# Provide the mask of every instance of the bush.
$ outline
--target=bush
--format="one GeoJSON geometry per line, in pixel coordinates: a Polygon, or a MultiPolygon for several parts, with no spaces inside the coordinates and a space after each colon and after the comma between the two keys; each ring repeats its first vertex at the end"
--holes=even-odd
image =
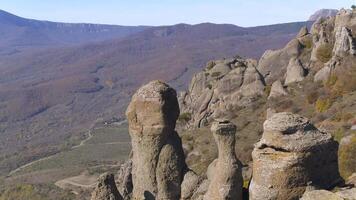
{"type": "Polygon", "coordinates": [[[307,94],[307,102],[310,104],[314,104],[317,100],[319,96],[319,93],[316,91],[311,91],[311,92],[307,94]]]}
{"type": "Polygon", "coordinates": [[[338,79],[339,78],[335,75],[331,75],[325,82],[324,85],[329,88],[330,88],[335,85],[338,79]]]}
{"type": "Polygon", "coordinates": [[[190,121],[192,116],[191,117],[191,113],[186,112],[181,114],[180,115],[178,119],[179,121],[186,122],[190,121]]]}
{"type": "Polygon", "coordinates": [[[208,70],[212,69],[215,65],[215,62],[213,61],[209,61],[206,66],[207,71],[208,70]]]}
{"type": "Polygon", "coordinates": [[[214,72],[210,75],[213,77],[219,77],[221,73],[219,72],[214,72]]]}
{"type": "Polygon", "coordinates": [[[348,177],[353,173],[355,172],[356,166],[356,156],[355,158],[356,152],[356,136],[355,133],[351,139],[351,141],[346,144],[340,146],[339,153],[339,167],[340,173],[343,178],[347,178],[348,177]]]}
{"type": "Polygon", "coordinates": [[[271,87],[273,86],[269,85],[266,85],[265,89],[264,87],[264,92],[266,96],[270,96],[269,95],[271,91],[271,87]]]}
{"type": "Polygon", "coordinates": [[[323,98],[318,98],[317,102],[316,100],[315,108],[317,111],[321,113],[326,111],[327,110],[331,107],[331,103],[330,99],[326,98],[327,99],[323,98]]]}
{"type": "Polygon", "coordinates": [[[317,50],[316,55],[318,59],[319,60],[324,63],[328,62],[331,58],[332,56],[332,52],[333,46],[330,44],[326,44],[328,43],[320,45],[318,49],[317,50]]]}

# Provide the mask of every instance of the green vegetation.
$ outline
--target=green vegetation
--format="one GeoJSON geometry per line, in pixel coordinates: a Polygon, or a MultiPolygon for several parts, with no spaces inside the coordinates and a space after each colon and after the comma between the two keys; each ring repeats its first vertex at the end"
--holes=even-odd
{"type": "Polygon", "coordinates": [[[302,41],[302,45],[303,43],[304,48],[309,49],[311,49],[313,46],[313,42],[311,37],[309,37],[305,39],[302,41]]]}
{"type": "Polygon", "coordinates": [[[327,43],[323,44],[318,48],[316,53],[317,53],[316,55],[319,60],[324,63],[328,62],[331,58],[332,56],[332,52],[333,46],[330,44],[327,43]]]}
{"type": "Polygon", "coordinates": [[[0,200],[50,200],[54,199],[59,200],[71,200],[75,198],[73,194],[69,193],[68,191],[62,192],[58,192],[57,188],[44,186],[25,184],[17,184],[19,185],[10,186],[6,187],[3,191],[0,191],[0,200]]]}
{"type": "Polygon", "coordinates": [[[84,142],[84,144],[73,149],[61,152],[48,158],[35,163],[21,170],[15,174],[23,174],[32,172],[36,172],[44,170],[66,170],[69,174],[70,171],[78,168],[83,170],[89,167],[92,167],[100,165],[109,165],[116,164],[125,160],[128,156],[131,148],[130,145],[130,139],[128,134],[127,125],[123,125],[120,127],[112,127],[114,126],[103,127],[96,129],[92,132],[93,136],[89,140],[84,142]]]}
{"type": "Polygon", "coordinates": [[[354,171],[356,168],[356,156],[355,158],[356,152],[356,135],[354,132],[350,142],[347,143],[349,144],[342,145],[339,150],[339,169],[342,176],[342,177],[346,178],[350,176],[354,171]]]}
{"type": "Polygon", "coordinates": [[[206,66],[207,71],[208,70],[210,70],[215,66],[215,62],[213,61],[209,61],[206,66]]]}
{"type": "Polygon", "coordinates": [[[214,72],[210,75],[213,77],[219,77],[221,73],[222,72],[214,72]]]}
{"type": "Polygon", "coordinates": [[[265,89],[264,87],[264,92],[266,96],[270,96],[269,95],[271,91],[271,87],[273,86],[269,85],[266,85],[265,89]]]}
{"type": "Polygon", "coordinates": [[[318,100],[319,94],[317,91],[310,91],[307,95],[307,101],[309,104],[313,104],[318,100]]]}
{"type": "Polygon", "coordinates": [[[351,9],[356,10],[356,5],[352,5],[351,8],[351,9]]]}
{"type": "Polygon", "coordinates": [[[329,98],[318,98],[318,100],[316,102],[315,107],[316,111],[318,111],[320,113],[327,111],[330,107],[331,106],[331,102],[329,98]]]}
{"type": "Polygon", "coordinates": [[[186,122],[190,121],[192,116],[191,113],[185,112],[186,113],[181,113],[178,119],[178,120],[182,122],[186,122]]]}

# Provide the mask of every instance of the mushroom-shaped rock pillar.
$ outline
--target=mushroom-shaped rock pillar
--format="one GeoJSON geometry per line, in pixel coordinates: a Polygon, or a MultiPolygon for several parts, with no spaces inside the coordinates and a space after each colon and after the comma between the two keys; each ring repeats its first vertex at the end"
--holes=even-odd
{"type": "Polygon", "coordinates": [[[242,186],[243,182],[242,177],[242,172],[240,163],[236,157],[235,150],[235,140],[236,126],[228,121],[221,120],[213,123],[211,129],[218,147],[218,157],[216,161],[215,160],[214,172],[211,176],[210,184],[207,192],[204,197],[204,200],[242,200],[242,186]]]}
{"type": "Polygon", "coordinates": [[[184,155],[182,147],[181,140],[175,130],[176,121],[179,115],[179,108],[176,91],[161,81],[152,81],[146,85],[142,86],[133,96],[131,101],[127,109],[126,114],[129,125],[129,132],[131,137],[133,157],[132,158],[132,170],[133,190],[132,199],[137,200],[148,199],[146,200],[157,199],[168,199],[172,200],[179,199],[181,190],[180,185],[184,175],[184,171],[186,167],[184,159],[184,155]]]}

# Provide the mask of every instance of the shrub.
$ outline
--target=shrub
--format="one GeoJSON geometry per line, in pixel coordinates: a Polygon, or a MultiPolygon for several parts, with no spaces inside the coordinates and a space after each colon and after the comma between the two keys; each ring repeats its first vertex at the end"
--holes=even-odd
{"type": "Polygon", "coordinates": [[[352,5],[351,8],[351,9],[356,10],[356,5],[352,5]]]}
{"type": "Polygon", "coordinates": [[[356,152],[356,135],[354,134],[351,139],[349,143],[340,146],[339,153],[339,168],[341,176],[345,178],[349,177],[354,171],[356,168],[356,156],[355,158],[356,152]]]}
{"type": "Polygon", "coordinates": [[[332,56],[332,52],[333,46],[330,44],[327,43],[320,45],[318,49],[317,50],[316,55],[318,59],[319,60],[324,63],[328,62],[331,58],[332,56]]]}
{"type": "Polygon", "coordinates": [[[208,70],[212,69],[215,65],[215,62],[213,61],[209,61],[206,66],[207,71],[208,70]]]}
{"type": "Polygon", "coordinates": [[[265,89],[264,87],[264,92],[266,96],[270,96],[269,95],[271,91],[271,85],[266,85],[265,89]]]}
{"type": "Polygon", "coordinates": [[[307,102],[310,104],[314,104],[317,100],[319,96],[319,93],[316,91],[311,91],[311,92],[307,94],[307,102]]]}
{"type": "Polygon", "coordinates": [[[191,117],[191,113],[186,112],[181,114],[180,115],[178,119],[179,121],[186,122],[190,121],[192,116],[191,117]]]}
{"type": "Polygon", "coordinates": [[[321,113],[324,112],[330,108],[331,104],[331,103],[330,99],[326,98],[318,98],[317,102],[316,100],[315,108],[317,111],[321,113]]]}
{"type": "Polygon", "coordinates": [[[330,88],[331,87],[335,85],[338,79],[339,78],[335,75],[331,75],[325,82],[324,84],[325,86],[330,88]]]}
{"type": "Polygon", "coordinates": [[[221,73],[219,72],[214,72],[210,75],[213,77],[217,77],[220,76],[221,73]]]}
{"type": "Polygon", "coordinates": [[[311,38],[306,38],[308,39],[303,40],[303,46],[308,49],[311,49],[313,46],[313,42],[311,38]]]}

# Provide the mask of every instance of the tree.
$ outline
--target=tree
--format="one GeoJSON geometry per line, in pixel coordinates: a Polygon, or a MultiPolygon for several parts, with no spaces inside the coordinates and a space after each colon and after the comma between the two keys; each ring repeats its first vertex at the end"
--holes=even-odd
{"type": "Polygon", "coordinates": [[[351,8],[354,10],[356,10],[356,5],[352,5],[351,8]]]}

